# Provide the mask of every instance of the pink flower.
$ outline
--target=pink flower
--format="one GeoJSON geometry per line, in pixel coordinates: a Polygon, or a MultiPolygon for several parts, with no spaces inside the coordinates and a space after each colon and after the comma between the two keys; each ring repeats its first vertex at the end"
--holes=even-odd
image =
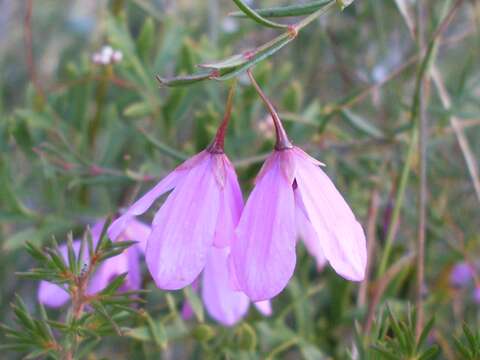
{"type": "MultiPolygon", "coordinates": [[[[131,246],[119,255],[108,259],[102,263],[92,278],[89,285],[87,293],[92,295],[104,289],[111,281],[115,277],[128,272],[121,289],[128,290],[137,290],[141,288],[141,274],[139,264],[140,253],[144,253],[146,241],[151,229],[146,225],[138,221],[132,221],[118,239],[118,241],[131,240],[139,242],[131,246]]],[[[38,298],[40,302],[49,307],[59,307],[65,304],[69,299],[69,294],[64,288],[56,284],[45,281],[41,281],[38,293],[38,298]]],[[[94,246],[98,243],[104,223],[104,221],[98,221],[91,230],[94,246]]],[[[67,249],[67,245],[61,245],[60,251],[65,260],[68,261],[67,249]]],[[[74,240],[73,247],[77,257],[80,250],[80,240],[74,240]]],[[[88,252],[85,252],[83,261],[88,264],[88,252]]]]}
{"type": "Polygon", "coordinates": [[[243,201],[235,170],[223,150],[225,132],[231,110],[231,93],[230,95],[226,114],[213,142],[208,148],[182,164],[137,201],[119,218],[108,229],[109,236],[113,239],[117,237],[134,217],[145,213],[162,194],[172,190],[161,207],[154,216],[151,235],[148,239],[146,258],[148,268],[157,286],[162,289],[173,290],[182,288],[192,283],[203,270],[214,247],[220,248],[229,246],[234,236],[234,230],[243,207],[243,201]]]}
{"type": "Polygon", "coordinates": [[[479,287],[475,287],[473,294],[473,298],[474,302],[478,305],[480,305],[480,285],[479,287]]]}
{"type": "Polygon", "coordinates": [[[451,285],[459,287],[465,286],[473,279],[474,275],[474,270],[472,266],[466,262],[463,261],[456,264],[453,267],[450,274],[450,281],[451,285]]]}
{"type": "MultiPolygon", "coordinates": [[[[227,263],[229,252],[228,246],[220,249],[213,247],[210,252],[201,278],[201,293],[204,304],[209,315],[218,322],[226,326],[232,326],[245,316],[248,310],[250,304],[250,300],[244,293],[233,288],[229,276],[227,263]]],[[[269,300],[255,304],[259,311],[266,316],[271,315],[271,308],[269,300]]],[[[182,310],[182,318],[189,319],[193,314],[190,305],[186,300],[182,310]]],[[[195,281],[191,286],[196,290],[199,284],[195,281]]]]}
{"type": "Polygon", "coordinates": [[[320,168],[321,163],[290,143],[277,114],[249,73],[253,84],[269,108],[277,133],[277,143],[274,153],[268,158],[256,180],[256,184],[247,202],[236,231],[237,239],[232,245],[232,257],[235,274],[240,288],[254,301],[266,300],[275,296],[284,289],[293,273],[296,261],[296,236],[301,235],[309,252],[314,255],[320,267],[327,260],[337,273],[349,280],[360,281],[364,278],[366,263],[366,244],[364,232],[348,205],[329,178],[320,168]]]}

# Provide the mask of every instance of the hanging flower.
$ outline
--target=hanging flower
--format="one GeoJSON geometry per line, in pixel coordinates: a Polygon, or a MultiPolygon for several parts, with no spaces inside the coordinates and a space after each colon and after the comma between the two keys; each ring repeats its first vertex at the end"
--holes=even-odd
{"type": "Polygon", "coordinates": [[[146,212],[162,194],[172,191],[154,217],[150,236],[147,243],[146,260],[148,268],[157,286],[162,289],[173,290],[182,288],[192,283],[203,270],[214,247],[220,248],[228,246],[234,237],[234,230],[243,207],[243,201],[235,170],[224,152],[224,137],[231,111],[232,91],[228,101],[226,114],[213,142],[208,148],[182,164],[132,205],[122,216],[112,223],[108,230],[109,235],[113,240],[122,232],[133,218],[146,212]]]}
{"type": "MultiPolygon", "coordinates": [[[[226,326],[231,326],[235,324],[244,317],[248,310],[250,303],[249,298],[242,292],[233,288],[232,283],[228,271],[228,259],[229,251],[228,247],[220,248],[213,247],[210,252],[203,272],[201,276],[201,294],[204,305],[210,316],[218,322],[226,326]]],[[[269,301],[265,301],[254,304],[262,314],[268,316],[272,314],[271,306],[269,301]]],[[[189,319],[193,314],[190,304],[186,301],[182,309],[182,318],[189,319]]],[[[192,285],[193,289],[197,290],[199,284],[197,280],[192,285]]]]}
{"type": "Polygon", "coordinates": [[[273,107],[263,94],[250,73],[252,82],[269,109],[276,128],[277,142],[274,153],[267,159],[256,180],[255,186],[247,202],[236,231],[237,239],[232,246],[233,267],[240,287],[254,302],[272,298],[284,289],[293,273],[296,261],[295,249],[297,236],[301,235],[309,252],[315,257],[319,266],[328,261],[337,273],[349,280],[360,281],[364,278],[366,263],[366,244],[364,232],[350,208],[332,182],[320,167],[321,163],[290,143],[279,118],[273,107]]]}
{"type": "MultiPolygon", "coordinates": [[[[145,250],[146,240],[150,232],[150,228],[146,225],[138,221],[132,221],[122,234],[118,237],[118,241],[132,240],[137,242],[118,255],[108,259],[103,262],[93,276],[88,287],[87,294],[92,295],[101,291],[116,277],[124,273],[128,273],[121,288],[123,290],[139,290],[141,287],[141,275],[139,263],[139,257],[145,250]]],[[[57,284],[51,283],[43,280],[40,284],[38,292],[38,298],[40,302],[49,307],[59,307],[65,304],[69,299],[70,295],[65,289],[57,284]]],[[[92,228],[91,233],[94,246],[98,243],[104,224],[103,220],[96,223],[92,228]]],[[[59,249],[65,261],[68,259],[68,250],[66,245],[62,245],[59,249]]],[[[81,244],[81,240],[75,240],[73,244],[74,253],[78,256],[81,244]]],[[[89,259],[86,251],[82,260],[87,264],[89,259]]]]}

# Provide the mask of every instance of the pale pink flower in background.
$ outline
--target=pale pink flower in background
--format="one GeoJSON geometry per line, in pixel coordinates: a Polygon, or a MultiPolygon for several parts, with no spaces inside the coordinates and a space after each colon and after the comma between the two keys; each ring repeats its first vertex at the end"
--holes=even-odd
{"type": "MultiPolygon", "coordinates": [[[[201,294],[203,303],[210,316],[218,322],[226,326],[231,326],[235,324],[245,316],[250,306],[250,299],[242,292],[234,289],[230,280],[227,263],[229,252],[228,247],[220,248],[213,247],[210,252],[203,272],[201,276],[201,294]]],[[[271,306],[269,300],[254,304],[262,314],[268,316],[272,314],[271,306]]],[[[190,304],[186,300],[182,309],[182,318],[189,319],[193,314],[190,304]]],[[[198,280],[191,285],[196,291],[198,287],[198,280]]]]}
{"type": "Polygon", "coordinates": [[[269,109],[276,128],[277,140],[275,151],[266,161],[256,180],[255,186],[244,209],[236,231],[237,238],[232,245],[232,262],[238,286],[254,301],[266,300],[275,296],[285,288],[294,271],[296,260],[296,240],[300,233],[309,252],[315,256],[318,266],[322,266],[327,260],[337,273],[349,280],[360,281],[364,278],[367,258],[365,236],[362,228],[350,208],[332,182],[320,167],[321,163],[290,143],[276,112],[249,72],[252,82],[269,109]]]}
{"type": "Polygon", "coordinates": [[[460,287],[468,284],[472,280],[474,275],[474,271],[471,265],[466,262],[460,262],[455,264],[452,269],[450,275],[450,281],[451,285],[460,287]]]}
{"type": "MultiPolygon", "coordinates": [[[[144,253],[146,241],[151,229],[146,225],[138,221],[132,221],[118,239],[118,241],[132,240],[137,242],[118,255],[108,259],[103,262],[93,276],[88,287],[87,293],[92,295],[102,290],[116,277],[124,273],[128,273],[122,285],[121,289],[126,290],[139,290],[141,286],[140,255],[144,253]]],[[[70,296],[66,290],[57,284],[52,283],[45,281],[41,281],[38,292],[38,298],[40,302],[49,307],[59,307],[63,305],[68,301],[70,296]]],[[[104,223],[104,221],[100,221],[95,224],[91,230],[92,238],[94,246],[98,243],[104,223]]],[[[60,247],[60,251],[65,261],[68,261],[67,248],[65,244],[60,247]]],[[[78,256],[80,249],[80,239],[73,242],[74,253],[78,256]]],[[[88,251],[85,252],[83,261],[88,265],[88,251]]]]}
{"type": "Polygon", "coordinates": [[[478,305],[480,305],[480,286],[476,286],[478,287],[475,287],[473,294],[473,298],[474,302],[478,305]]]}

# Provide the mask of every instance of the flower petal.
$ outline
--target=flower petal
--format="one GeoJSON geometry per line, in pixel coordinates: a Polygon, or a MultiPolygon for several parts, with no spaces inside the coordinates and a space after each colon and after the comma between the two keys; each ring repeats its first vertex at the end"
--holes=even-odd
{"type": "MultiPolygon", "coordinates": [[[[131,273],[135,279],[135,269],[131,269],[129,265],[129,257],[127,253],[131,252],[134,253],[136,249],[130,247],[120,254],[108,259],[102,263],[92,278],[88,288],[88,294],[92,295],[101,291],[116,277],[127,272],[128,274],[124,284],[123,283],[122,288],[134,290],[128,284],[131,273]]],[[[137,288],[138,290],[139,285],[138,283],[137,288]]]]}
{"type": "Polygon", "coordinates": [[[271,303],[269,300],[267,300],[263,301],[255,302],[254,304],[257,309],[260,313],[265,316],[269,316],[272,314],[272,310],[271,303]]]}
{"type": "Polygon", "coordinates": [[[38,292],[38,301],[46,306],[55,308],[56,307],[60,307],[64,305],[68,301],[70,297],[69,293],[60,286],[56,284],[46,281],[41,281],[38,292]]]}
{"type": "Polygon", "coordinates": [[[158,287],[162,289],[173,290],[183,288],[192,282],[199,274],[205,265],[208,251],[213,242],[219,209],[220,189],[211,168],[212,164],[211,156],[192,168],[181,183],[172,192],[155,216],[153,223],[153,228],[147,243],[146,261],[150,272],[158,287]]]}
{"type": "MultiPolygon", "coordinates": [[[[190,303],[187,299],[185,299],[181,310],[181,315],[182,319],[186,320],[190,320],[194,316],[194,312],[192,307],[190,303]]],[[[198,290],[199,284],[199,278],[197,278],[191,285],[192,290],[196,292],[198,290]]]]}
{"type": "Polygon", "coordinates": [[[335,271],[347,279],[355,281],[363,281],[366,265],[366,243],[363,229],[356,219],[350,208],[327,175],[316,165],[299,157],[297,164],[297,174],[296,179],[301,198],[306,210],[307,216],[320,239],[323,252],[335,271]]]}
{"type": "Polygon", "coordinates": [[[175,170],[159,182],[158,184],[130,206],[128,210],[121,216],[111,223],[108,229],[108,235],[112,241],[116,240],[127,227],[133,217],[140,215],[147,211],[156,199],[166,192],[170,191],[172,189],[182,180],[186,173],[184,170],[180,171],[175,170]]]}
{"type": "Polygon", "coordinates": [[[219,249],[212,246],[210,251],[206,265],[203,273],[202,294],[203,301],[208,312],[212,318],[224,325],[230,326],[236,323],[245,315],[248,310],[250,301],[246,295],[239,291],[235,291],[230,284],[227,268],[227,260],[229,252],[229,247],[219,249]]]}
{"type": "Polygon", "coordinates": [[[236,174],[234,169],[229,163],[226,167],[226,180],[220,198],[220,208],[215,233],[214,246],[221,247],[229,246],[235,237],[235,228],[237,225],[240,218],[243,207],[243,198],[236,174]]]}
{"type": "Polygon", "coordinates": [[[151,227],[133,218],[129,223],[125,230],[120,236],[126,240],[137,241],[137,244],[133,245],[138,247],[142,253],[145,253],[146,246],[148,237],[149,237],[151,231],[151,227]]]}
{"type": "MultiPolygon", "coordinates": [[[[306,211],[300,195],[297,188],[294,192],[295,202],[296,206],[295,211],[297,230],[298,237],[303,241],[307,250],[309,254],[315,258],[317,265],[317,269],[320,270],[325,266],[327,260],[323,252],[322,247],[319,236],[317,234],[306,214],[306,211]]],[[[323,239],[327,238],[328,234],[326,236],[322,236],[323,239]]]]}
{"type": "Polygon", "coordinates": [[[294,271],[296,259],[295,248],[296,238],[294,204],[292,184],[288,182],[279,162],[275,161],[269,165],[269,170],[264,173],[251,193],[241,217],[236,233],[237,237],[231,246],[236,277],[241,288],[254,302],[269,299],[277,295],[287,284],[294,271]]]}

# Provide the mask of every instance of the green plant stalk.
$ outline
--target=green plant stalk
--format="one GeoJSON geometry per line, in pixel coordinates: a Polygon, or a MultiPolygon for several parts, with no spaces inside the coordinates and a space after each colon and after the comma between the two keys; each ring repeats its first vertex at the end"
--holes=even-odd
{"type": "Polygon", "coordinates": [[[380,277],[384,274],[389,260],[399,220],[401,210],[404,200],[406,187],[411,169],[412,164],[418,142],[419,125],[418,118],[422,91],[421,90],[423,80],[435,56],[438,43],[439,36],[450,22],[456,10],[463,0],[458,0],[444,19],[435,32],[430,42],[426,53],[421,63],[417,74],[413,101],[411,109],[411,115],[410,120],[412,127],[408,151],[404,166],[402,172],[399,185],[395,199],[395,205],[392,214],[392,218],[387,233],[385,246],[378,269],[377,276],[380,277]]]}

